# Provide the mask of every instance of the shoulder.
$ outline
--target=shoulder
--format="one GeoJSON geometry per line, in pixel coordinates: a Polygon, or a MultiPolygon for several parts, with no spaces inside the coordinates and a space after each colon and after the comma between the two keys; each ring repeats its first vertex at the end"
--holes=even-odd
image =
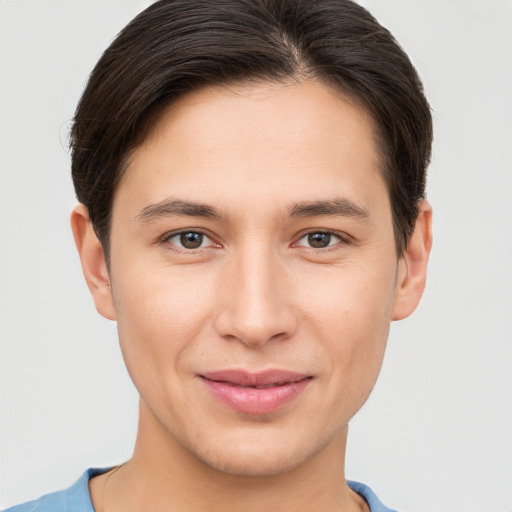
{"type": "Polygon", "coordinates": [[[90,497],[88,485],[90,478],[108,470],[104,469],[90,468],[84,472],[78,480],[70,487],[64,490],[47,494],[35,500],[6,509],[4,512],[94,512],[90,497]]]}
{"type": "Polygon", "coordinates": [[[365,499],[369,507],[371,512],[397,512],[396,510],[388,508],[383,504],[372,490],[371,488],[364,484],[357,482],[351,481],[347,481],[348,484],[351,489],[356,492],[365,499]]]}

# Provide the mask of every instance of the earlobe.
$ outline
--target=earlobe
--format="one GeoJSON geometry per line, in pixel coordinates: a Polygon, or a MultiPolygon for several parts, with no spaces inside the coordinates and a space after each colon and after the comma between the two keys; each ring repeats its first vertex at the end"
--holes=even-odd
{"type": "Polygon", "coordinates": [[[92,226],[87,208],[82,204],[80,204],[73,209],[71,216],[71,225],[75,242],[81,262],[83,273],[90,291],[93,297],[97,311],[106,318],[112,320],[116,319],[115,311],[110,283],[110,279],[104,253],[103,248],[96,235],[92,226]]]}
{"type": "Polygon", "coordinates": [[[392,320],[399,320],[407,317],[415,310],[419,303],[422,296],[426,281],[427,266],[432,244],[432,209],[428,201],[424,200],[419,204],[419,213],[415,225],[414,231],[410,239],[406,250],[399,262],[398,276],[393,309],[392,320]]]}

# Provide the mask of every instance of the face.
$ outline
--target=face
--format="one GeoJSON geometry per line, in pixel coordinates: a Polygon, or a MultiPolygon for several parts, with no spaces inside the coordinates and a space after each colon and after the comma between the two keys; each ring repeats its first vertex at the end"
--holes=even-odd
{"type": "Polygon", "coordinates": [[[111,306],[98,306],[101,313],[117,320],[124,360],[142,399],[141,427],[159,424],[171,442],[179,443],[207,465],[232,474],[273,474],[297,467],[330,445],[345,432],[347,423],[368,397],[377,377],[383,357],[390,322],[396,315],[407,265],[396,254],[389,197],[379,167],[371,119],[363,111],[318,82],[294,84],[262,84],[236,88],[209,88],[187,95],[168,109],[143,145],[135,151],[115,197],[112,216],[110,280],[113,300],[111,306]]]}

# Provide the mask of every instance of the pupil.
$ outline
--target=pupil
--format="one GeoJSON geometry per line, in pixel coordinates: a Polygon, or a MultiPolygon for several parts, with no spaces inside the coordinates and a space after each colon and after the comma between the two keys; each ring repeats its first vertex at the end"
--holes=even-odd
{"type": "Polygon", "coordinates": [[[203,237],[202,233],[188,232],[180,234],[180,241],[184,248],[193,249],[200,247],[203,241],[203,237]]]}
{"type": "Polygon", "coordinates": [[[323,248],[328,246],[330,242],[331,236],[329,233],[315,233],[308,235],[308,241],[311,247],[318,248],[323,248]]]}

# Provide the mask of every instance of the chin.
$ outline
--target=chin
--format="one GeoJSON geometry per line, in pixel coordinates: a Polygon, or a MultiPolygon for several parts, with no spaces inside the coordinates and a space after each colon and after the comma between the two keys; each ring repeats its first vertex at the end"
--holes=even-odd
{"type": "Polygon", "coordinates": [[[210,446],[208,450],[194,451],[199,460],[208,466],[220,472],[234,476],[249,477],[262,477],[282,474],[293,470],[299,467],[322,450],[328,444],[328,440],[311,446],[311,439],[294,439],[289,436],[285,439],[280,435],[274,439],[269,439],[255,433],[248,438],[233,436],[233,439],[216,446],[210,446]]]}
{"type": "Polygon", "coordinates": [[[210,467],[222,473],[234,476],[245,477],[262,477],[282,474],[290,471],[299,466],[306,458],[292,456],[280,453],[245,453],[223,453],[222,455],[205,458],[201,458],[201,461],[210,467]]]}

